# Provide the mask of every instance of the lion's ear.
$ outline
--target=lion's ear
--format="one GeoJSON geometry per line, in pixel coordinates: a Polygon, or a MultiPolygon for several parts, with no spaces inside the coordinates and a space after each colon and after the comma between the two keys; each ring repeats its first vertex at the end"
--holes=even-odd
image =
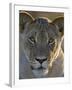
{"type": "Polygon", "coordinates": [[[64,17],[59,17],[57,18],[53,21],[54,24],[58,26],[59,30],[59,31],[62,37],[64,34],[64,17]]]}
{"type": "Polygon", "coordinates": [[[33,21],[33,18],[29,13],[25,12],[23,13],[19,13],[19,30],[21,34],[23,32],[25,27],[27,23],[29,23],[33,21]]]}

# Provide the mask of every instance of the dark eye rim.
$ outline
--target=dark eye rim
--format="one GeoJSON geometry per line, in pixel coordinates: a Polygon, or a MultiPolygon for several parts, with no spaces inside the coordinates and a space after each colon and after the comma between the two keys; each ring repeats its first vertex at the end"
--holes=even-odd
{"type": "Polygon", "coordinates": [[[48,44],[49,48],[53,51],[57,45],[57,40],[55,38],[54,41],[52,43],[48,44]]]}
{"type": "Polygon", "coordinates": [[[35,42],[35,41],[34,37],[29,37],[29,39],[28,39],[30,43],[34,44],[35,42]]]}
{"type": "Polygon", "coordinates": [[[51,45],[55,43],[55,40],[51,38],[48,43],[50,44],[48,45],[51,45]]]}

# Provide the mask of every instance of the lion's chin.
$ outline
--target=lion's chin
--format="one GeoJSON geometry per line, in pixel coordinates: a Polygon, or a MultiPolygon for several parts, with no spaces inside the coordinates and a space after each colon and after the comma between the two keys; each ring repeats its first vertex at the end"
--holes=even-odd
{"type": "Polygon", "coordinates": [[[33,73],[36,78],[43,78],[47,77],[48,73],[48,69],[43,69],[45,70],[41,69],[43,70],[32,70],[33,73]]]}

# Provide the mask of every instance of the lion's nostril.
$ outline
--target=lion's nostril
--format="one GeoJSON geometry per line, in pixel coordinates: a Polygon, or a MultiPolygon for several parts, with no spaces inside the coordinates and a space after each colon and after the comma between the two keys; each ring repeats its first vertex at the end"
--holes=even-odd
{"type": "Polygon", "coordinates": [[[41,65],[45,60],[46,62],[47,58],[41,58],[43,59],[35,58],[37,62],[38,61],[41,65]]]}

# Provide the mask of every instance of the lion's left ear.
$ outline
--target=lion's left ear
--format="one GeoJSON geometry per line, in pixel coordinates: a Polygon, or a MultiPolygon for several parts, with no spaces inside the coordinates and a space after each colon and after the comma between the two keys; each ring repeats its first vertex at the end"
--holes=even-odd
{"type": "Polygon", "coordinates": [[[60,17],[56,18],[53,22],[54,24],[58,26],[60,34],[61,34],[61,38],[64,34],[64,17],[60,17]]]}

